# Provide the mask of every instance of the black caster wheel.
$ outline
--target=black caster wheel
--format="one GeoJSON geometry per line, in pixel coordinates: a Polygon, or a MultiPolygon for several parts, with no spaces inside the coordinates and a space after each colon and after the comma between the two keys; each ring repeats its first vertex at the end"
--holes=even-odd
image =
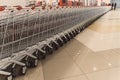
{"type": "Polygon", "coordinates": [[[49,55],[50,53],[50,55],[53,54],[53,49],[47,46],[46,45],[45,51],[47,52],[45,53],[49,55]]]}
{"type": "Polygon", "coordinates": [[[74,37],[70,31],[69,36],[70,34],[70,39],[72,39],[74,37]]]}
{"type": "Polygon", "coordinates": [[[57,50],[58,49],[58,45],[56,43],[52,42],[49,44],[53,49],[53,51],[57,50]]]}
{"type": "Polygon", "coordinates": [[[38,60],[37,59],[33,59],[29,61],[28,62],[28,66],[26,66],[30,68],[37,67],[38,63],[38,60]]]}
{"type": "Polygon", "coordinates": [[[63,42],[59,39],[54,40],[59,44],[59,47],[63,46],[63,42]]]}
{"type": "Polygon", "coordinates": [[[43,59],[47,58],[46,57],[46,53],[44,53],[38,50],[37,58],[38,60],[43,59]]]}
{"type": "Polygon", "coordinates": [[[65,37],[63,36],[61,36],[62,41],[63,39],[64,44],[68,42],[67,41],[65,37]]]}
{"type": "Polygon", "coordinates": [[[58,50],[58,45],[56,44],[53,45],[54,50],[58,50]]]}
{"type": "Polygon", "coordinates": [[[16,74],[15,73],[17,72],[13,71],[12,72],[12,77],[16,77],[16,74]]]}
{"type": "MultiPolygon", "coordinates": [[[[11,75],[6,77],[8,78],[5,80],[13,80],[13,76],[11,75]]],[[[2,79],[1,78],[1,80],[2,80],[2,79]]]]}
{"type": "Polygon", "coordinates": [[[25,75],[27,71],[27,67],[26,66],[22,66],[24,67],[21,67],[20,72],[19,70],[20,75],[25,75]]]}
{"type": "Polygon", "coordinates": [[[36,58],[35,60],[31,62],[31,67],[37,67],[38,65],[38,60],[36,58]]]}
{"type": "Polygon", "coordinates": [[[70,38],[68,34],[65,34],[66,38],[67,36],[67,41],[70,41],[70,38]]]}
{"type": "Polygon", "coordinates": [[[39,59],[35,58],[28,57],[25,63],[26,63],[26,65],[28,68],[35,67],[37,66],[38,60],[39,59]]]}
{"type": "Polygon", "coordinates": [[[53,54],[53,51],[52,50],[48,50],[47,53],[49,55],[53,54]]]}
{"type": "Polygon", "coordinates": [[[26,61],[26,65],[29,69],[31,65],[30,62],[26,61]]]}

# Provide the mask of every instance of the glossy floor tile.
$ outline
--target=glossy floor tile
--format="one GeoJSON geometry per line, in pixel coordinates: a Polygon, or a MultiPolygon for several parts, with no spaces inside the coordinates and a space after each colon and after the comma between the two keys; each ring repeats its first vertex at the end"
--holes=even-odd
{"type": "Polygon", "coordinates": [[[93,73],[89,74],[87,74],[87,75],[89,79],[90,80],[120,80],[120,68],[114,68],[112,69],[111,69],[103,71],[93,73]]]}
{"type": "Polygon", "coordinates": [[[49,60],[46,59],[43,63],[43,71],[45,78],[45,80],[56,80],[67,77],[74,76],[82,74],[82,73],[78,66],[73,62],[71,58],[67,57],[63,57],[60,59],[61,58],[56,59],[58,58],[51,59],[53,60],[47,59],[49,60]]]}
{"type": "Polygon", "coordinates": [[[103,56],[108,62],[111,67],[120,67],[120,55],[118,54],[117,53],[115,50],[108,50],[106,51],[101,51],[96,53],[98,54],[102,54],[103,56]]]}
{"type": "Polygon", "coordinates": [[[110,67],[108,62],[104,57],[104,56],[100,54],[96,54],[88,53],[89,54],[85,54],[79,55],[79,57],[75,59],[76,62],[79,66],[84,72],[85,73],[89,73],[102,70],[109,68],[111,68],[111,65],[110,67]]]}
{"type": "Polygon", "coordinates": [[[87,78],[85,76],[81,75],[77,76],[71,77],[68,78],[62,79],[59,80],[87,80],[87,78]]]}
{"type": "Polygon", "coordinates": [[[120,32],[120,26],[119,28],[120,24],[119,21],[120,23],[120,10],[116,10],[118,11],[111,11],[106,14],[99,19],[90,26],[89,25],[89,29],[93,30],[97,32],[107,34],[107,33],[120,32]]]}
{"type": "Polygon", "coordinates": [[[77,40],[74,39],[70,41],[69,44],[69,45],[66,50],[66,53],[72,57],[74,59],[76,59],[78,57],[80,57],[78,56],[84,54],[88,53],[92,53],[94,52],[82,44],[77,40]]]}
{"type": "Polygon", "coordinates": [[[120,48],[120,33],[113,33],[103,34],[93,31],[89,29],[85,29],[85,31],[83,31],[80,35],[76,36],[76,38],[75,39],[79,41],[86,46],[92,50],[96,52],[99,51],[107,50],[111,49],[120,48]]]}
{"type": "Polygon", "coordinates": [[[115,48],[120,48],[120,10],[116,10],[118,11],[111,11],[106,14],[92,24],[85,30],[80,34],[82,35],[79,35],[75,38],[79,41],[85,45],[89,48],[93,50],[94,51],[98,51],[107,50],[115,48]]]}

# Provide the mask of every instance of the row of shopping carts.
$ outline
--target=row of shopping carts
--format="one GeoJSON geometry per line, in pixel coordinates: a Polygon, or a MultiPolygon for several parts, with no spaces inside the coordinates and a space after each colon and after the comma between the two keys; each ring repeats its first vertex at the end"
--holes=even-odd
{"type": "Polygon", "coordinates": [[[22,75],[26,74],[27,68],[30,67],[37,67],[38,61],[38,60],[47,58],[46,57],[46,55],[51,54],[61,46],[62,46],[73,38],[80,32],[83,30],[96,19],[100,16],[109,11],[109,7],[93,7],[89,8],[71,7],[31,7],[33,8],[28,7],[24,8],[20,8],[12,7],[13,8],[6,9],[0,12],[0,80],[11,80],[18,75],[22,75]]]}

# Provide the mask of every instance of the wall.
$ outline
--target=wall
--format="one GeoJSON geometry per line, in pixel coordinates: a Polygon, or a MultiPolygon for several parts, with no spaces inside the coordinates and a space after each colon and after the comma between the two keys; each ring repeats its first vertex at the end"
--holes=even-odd
{"type": "Polygon", "coordinates": [[[17,5],[26,6],[29,2],[29,0],[0,0],[0,5],[3,6],[13,6],[17,5]]]}

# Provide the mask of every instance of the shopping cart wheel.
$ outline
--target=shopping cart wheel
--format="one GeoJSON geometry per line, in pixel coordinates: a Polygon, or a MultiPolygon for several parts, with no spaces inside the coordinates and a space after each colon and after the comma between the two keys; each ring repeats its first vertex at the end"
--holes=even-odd
{"type": "Polygon", "coordinates": [[[79,34],[78,30],[76,28],[75,31],[76,35],[79,34]]]}
{"type": "Polygon", "coordinates": [[[53,53],[53,49],[47,46],[46,45],[46,50],[45,48],[46,54],[52,54],[53,53]]]}
{"type": "Polygon", "coordinates": [[[26,59],[25,63],[28,68],[35,67],[37,66],[38,59],[36,58],[29,57],[27,58],[26,59]]]}
{"type": "Polygon", "coordinates": [[[12,73],[12,77],[16,77],[16,76],[15,72],[16,73],[13,69],[12,73]]]}
{"type": "Polygon", "coordinates": [[[53,50],[58,50],[58,45],[56,43],[52,42],[51,46],[53,47],[53,50]]]}
{"type": "Polygon", "coordinates": [[[37,67],[38,65],[38,60],[36,58],[34,62],[34,67],[37,67]]]}
{"type": "Polygon", "coordinates": [[[37,67],[38,65],[38,61],[39,60],[35,59],[31,61],[30,66],[31,67],[37,67]]]}
{"type": "Polygon", "coordinates": [[[74,31],[72,31],[73,37],[77,36],[76,35],[74,31]]]}
{"type": "Polygon", "coordinates": [[[21,76],[22,75],[25,75],[27,71],[27,67],[26,66],[22,66],[19,72],[21,76]]]}
{"type": "Polygon", "coordinates": [[[65,34],[66,37],[69,42],[70,40],[70,38],[68,34],[65,34]]]}
{"type": "Polygon", "coordinates": [[[63,42],[59,39],[58,38],[55,40],[59,45],[60,47],[63,46],[63,42]]]}
{"type": "Polygon", "coordinates": [[[70,32],[69,31],[70,39],[72,39],[74,37],[72,33],[70,32]]]}
{"type": "Polygon", "coordinates": [[[45,59],[46,57],[46,53],[44,53],[39,50],[38,51],[37,57],[40,61],[40,59],[45,59]]]}
{"type": "Polygon", "coordinates": [[[65,37],[63,36],[61,36],[62,41],[63,39],[64,44],[68,42],[67,41],[65,37]]]}
{"type": "MultiPolygon", "coordinates": [[[[7,76],[7,79],[5,80],[13,80],[13,76],[11,75],[7,76]]],[[[1,80],[2,80],[2,79],[1,78],[1,80]]]]}
{"type": "Polygon", "coordinates": [[[84,29],[80,28],[80,32],[84,31],[82,30],[84,29]]]}
{"type": "Polygon", "coordinates": [[[79,28],[76,29],[79,35],[80,32],[80,29],[79,28]]]}

